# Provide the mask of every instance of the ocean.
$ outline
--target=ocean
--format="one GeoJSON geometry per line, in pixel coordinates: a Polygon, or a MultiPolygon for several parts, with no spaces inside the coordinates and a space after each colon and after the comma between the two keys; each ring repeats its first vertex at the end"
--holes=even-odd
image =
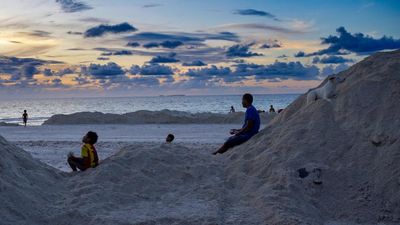
{"type": "MultiPolygon", "coordinates": [[[[29,125],[40,125],[51,116],[57,114],[69,114],[77,112],[93,112],[114,113],[119,114],[137,111],[141,110],[158,111],[165,109],[190,112],[191,113],[207,112],[218,113],[228,113],[231,105],[238,111],[244,111],[241,105],[241,95],[219,95],[217,96],[167,96],[145,97],[120,97],[98,98],[59,98],[37,99],[14,99],[0,100],[0,122],[15,123],[21,123],[23,110],[27,110],[29,117],[29,125]]],[[[286,107],[300,95],[298,94],[268,94],[264,95],[254,95],[254,101],[253,105],[260,110],[268,110],[270,105],[273,105],[276,110],[286,107]]]]}

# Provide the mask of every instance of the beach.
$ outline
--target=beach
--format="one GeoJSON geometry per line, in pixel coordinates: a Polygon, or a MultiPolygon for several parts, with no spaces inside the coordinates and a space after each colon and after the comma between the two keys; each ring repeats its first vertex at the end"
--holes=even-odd
{"type": "Polygon", "coordinates": [[[378,53],[365,59],[345,71],[328,77],[317,87],[299,96],[279,114],[261,114],[262,128],[251,139],[221,155],[210,154],[225,141],[231,128],[240,128],[243,121],[243,111],[234,114],[208,113],[195,113],[166,110],[156,111],[140,111],[123,114],[91,112],[81,112],[64,115],[53,115],[40,126],[0,126],[0,169],[0,212],[3,224],[75,224],[194,225],[234,225],[238,224],[311,225],[396,225],[400,224],[400,152],[400,75],[400,51],[378,53]],[[98,151],[100,158],[100,164],[83,172],[70,172],[65,162],[67,152],[72,151],[78,155],[82,137],[89,129],[99,133],[98,151]],[[165,137],[172,132],[177,139],[171,143],[165,143],[165,137]],[[335,95],[324,96],[327,86],[335,95]]]}
{"type": "Polygon", "coordinates": [[[175,137],[174,143],[183,145],[191,149],[195,148],[205,154],[211,154],[229,135],[228,130],[242,126],[239,124],[191,124],[187,125],[177,124],[152,124],[130,125],[104,125],[49,125],[25,127],[20,126],[10,127],[0,126],[0,134],[12,143],[32,154],[33,157],[51,166],[64,171],[71,171],[66,161],[66,157],[69,152],[74,152],[76,156],[80,154],[81,140],[83,135],[90,130],[97,132],[99,136],[99,142],[96,144],[100,160],[106,159],[117,152],[125,146],[132,146],[136,145],[153,146],[161,145],[165,142],[165,138],[169,133],[173,133],[175,137]]]}

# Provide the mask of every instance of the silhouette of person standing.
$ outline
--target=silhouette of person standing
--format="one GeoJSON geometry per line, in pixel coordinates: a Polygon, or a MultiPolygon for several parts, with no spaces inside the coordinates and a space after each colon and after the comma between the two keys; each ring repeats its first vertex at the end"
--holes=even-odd
{"type": "Polygon", "coordinates": [[[28,119],[28,117],[27,110],[24,110],[24,113],[22,115],[23,122],[25,127],[26,127],[28,119]]]}

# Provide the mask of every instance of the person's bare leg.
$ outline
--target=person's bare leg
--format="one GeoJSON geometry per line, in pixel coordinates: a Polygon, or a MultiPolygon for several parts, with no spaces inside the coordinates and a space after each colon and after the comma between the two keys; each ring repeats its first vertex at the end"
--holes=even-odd
{"type": "Polygon", "coordinates": [[[225,144],[221,146],[218,150],[213,153],[213,155],[215,155],[219,153],[221,154],[225,152],[229,149],[226,145],[227,144],[225,144]]]}

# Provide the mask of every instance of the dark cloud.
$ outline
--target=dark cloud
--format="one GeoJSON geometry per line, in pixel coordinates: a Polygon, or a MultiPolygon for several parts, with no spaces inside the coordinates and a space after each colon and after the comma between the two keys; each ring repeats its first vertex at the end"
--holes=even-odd
{"type": "Polygon", "coordinates": [[[229,58],[242,57],[246,58],[247,57],[260,56],[264,55],[262,54],[256,53],[249,51],[251,45],[253,44],[241,45],[237,44],[239,45],[234,45],[228,48],[228,49],[226,52],[226,56],[229,58]]]}
{"type": "Polygon", "coordinates": [[[300,52],[294,54],[294,57],[305,57],[306,55],[306,53],[302,51],[298,51],[300,52]]]}
{"type": "Polygon", "coordinates": [[[319,71],[318,67],[311,65],[304,65],[300,62],[280,62],[276,61],[275,63],[267,65],[251,64],[239,64],[235,65],[235,70],[231,70],[229,67],[217,67],[214,65],[210,67],[198,69],[191,69],[183,75],[185,75],[198,79],[205,79],[209,80],[213,78],[218,79],[219,78],[226,82],[234,82],[244,80],[253,77],[257,80],[277,80],[275,79],[284,80],[288,79],[301,80],[311,80],[318,79],[319,71]]]}
{"type": "Polygon", "coordinates": [[[175,58],[176,54],[177,53],[171,53],[167,56],[159,56],[161,55],[153,57],[149,62],[152,63],[175,63],[180,61],[180,60],[175,58]]]}
{"type": "Polygon", "coordinates": [[[113,55],[132,55],[133,53],[131,51],[127,50],[119,50],[121,51],[116,51],[111,54],[113,55]]]}
{"type": "Polygon", "coordinates": [[[50,69],[44,69],[42,73],[44,74],[42,75],[49,77],[49,76],[53,76],[54,72],[50,69]]]}
{"type": "Polygon", "coordinates": [[[396,49],[400,48],[400,39],[395,39],[391,37],[384,36],[378,39],[372,37],[361,33],[357,33],[353,34],[348,32],[344,27],[340,27],[336,30],[339,35],[335,36],[331,35],[325,38],[321,38],[322,40],[321,44],[325,44],[329,45],[329,47],[313,53],[308,54],[308,56],[321,55],[325,54],[336,55],[341,55],[345,51],[353,52],[359,54],[369,54],[377,51],[386,50],[396,49]]]}
{"type": "Polygon", "coordinates": [[[150,8],[159,7],[163,5],[161,4],[147,4],[142,6],[144,7],[142,8],[150,8]]]}
{"type": "Polygon", "coordinates": [[[278,48],[280,48],[283,46],[276,40],[274,40],[274,41],[270,43],[266,43],[260,46],[261,49],[278,48]]]}
{"type": "MultiPolygon", "coordinates": [[[[162,42],[168,42],[166,41],[177,43],[181,42],[182,44],[188,45],[192,45],[196,46],[203,45],[206,40],[220,40],[238,42],[241,40],[235,33],[228,32],[210,33],[201,33],[203,32],[195,33],[176,32],[166,33],[144,32],[136,34],[132,35],[124,38],[128,41],[145,43],[152,42],[158,43],[162,42]]],[[[170,46],[167,43],[166,46],[170,46]]]]}
{"type": "Polygon", "coordinates": [[[163,41],[165,42],[161,42],[160,45],[161,46],[165,48],[173,49],[178,47],[184,44],[182,43],[184,42],[178,41],[163,41]]]}
{"type": "Polygon", "coordinates": [[[174,74],[174,70],[171,67],[163,65],[155,64],[148,64],[150,65],[137,66],[139,65],[134,65],[130,68],[129,73],[135,75],[172,75],[174,74]]]}
{"type": "Polygon", "coordinates": [[[56,0],[56,2],[60,4],[63,11],[67,13],[71,13],[83,11],[87,10],[92,9],[92,7],[85,3],[81,1],[73,0],[56,0]]]}
{"type": "Polygon", "coordinates": [[[159,46],[160,45],[156,42],[148,42],[150,43],[143,44],[143,47],[148,49],[151,48],[158,48],[159,46]]]}
{"type": "Polygon", "coordinates": [[[160,47],[172,49],[176,48],[184,44],[180,41],[165,41],[160,43],[154,42],[150,42],[143,45],[144,48],[156,48],[160,47]]]}
{"type": "Polygon", "coordinates": [[[72,35],[81,35],[84,33],[82,32],[68,31],[67,34],[72,35]]]}
{"type": "Polygon", "coordinates": [[[279,21],[276,16],[268,12],[259,10],[251,9],[240,9],[242,10],[238,10],[234,11],[234,14],[237,14],[247,16],[258,16],[267,17],[273,19],[277,21],[279,21]]]}
{"type": "Polygon", "coordinates": [[[111,59],[107,57],[98,57],[97,60],[101,60],[105,61],[111,59]]]}
{"type": "Polygon", "coordinates": [[[113,62],[108,62],[110,63],[102,65],[100,64],[91,64],[87,67],[85,66],[81,67],[81,70],[83,74],[92,76],[99,79],[103,79],[110,78],[116,76],[120,76],[125,74],[124,70],[117,64],[113,62]]]}
{"type": "Polygon", "coordinates": [[[37,67],[48,64],[58,64],[62,62],[56,61],[51,61],[29,58],[22,58],[12,57],[0,56],[0,73],[12,75],[12,80],[16,81],[22,79],[32,79],[34,74],[36,74],[40,72],[37,68],[37,67]]]}
{"type": "Polygon", "coordinates": [[[95,27],[93,27],[85,31],[84,36],[88,38],[93,37],[100,37],[108,33],[112,33],[116,34],[121,33],[132,32],[137,31],[137,29],[128,23],[124,23],[113,25],[107,25],[103,24],[95,27]]]}
{"type": "Polygon", "coordinates": [[[181,65],[183,66],[207,66],[207,64],[200,60],[195,60],[191,62],[186,62],[181,65]]]}
{"type": "Polygon", "coordinates": [[[140,45],[140,43],[136,42],[128,42],[126,46],[131,47],[139,47],[140,45]]]}
{"type": "Polygon", "coordinates": [[[320,58],[318,57],[314,57],[312,62],[314,63],[329,64],[339,64],[349,62],[353,62],[353,60],[351,59],[347,59],[343,57],[339,56],[331,55],[326,57],[320,58]]]}

